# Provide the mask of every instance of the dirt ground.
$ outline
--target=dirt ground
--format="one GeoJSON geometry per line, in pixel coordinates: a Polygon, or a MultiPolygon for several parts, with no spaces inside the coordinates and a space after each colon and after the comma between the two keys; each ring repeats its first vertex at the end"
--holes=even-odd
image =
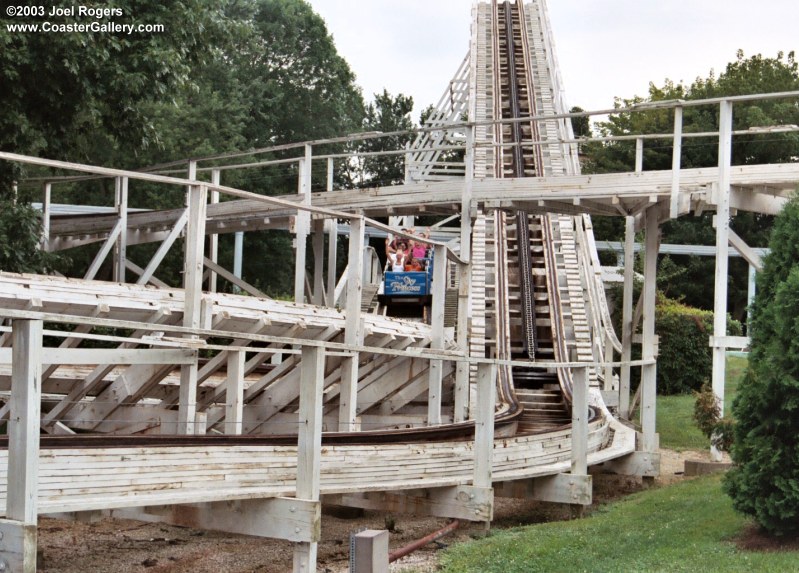
{"type": "MultiPolygon", "coordinates": [[[[103,519],[90,524],[42,518],[39,524],[40,571],[48,573],[219,573],[286,573],[292,570],[293,545],[287,542],[125,520],[103,519]]],[[[389,529],[391,549],[401,547],[446,525],[449,520],[369,512],[347,519],[325,511],[322,522],[322,540],[319,545],[318,573],[348,573],[349,534],[366,529],[389,529]]],[[[494,529],[572,518],[572,511],[568,506],[525,500],[496,498],[494,529]]],[[[464,524],[452,534],[391,565],[391,572],[411,571],[435,572],[438,551],[445,546],[478,537],[484,533],[482,524],[464,524]]],[[[594,474],[594,507],[647,487],[639,478],[601,474],[594,474]]],[[[705,452],[677,452],[661,450],[661,476],[655,482],[665,484],[681,479],[685,459],[709,459],[705,452]]]]}

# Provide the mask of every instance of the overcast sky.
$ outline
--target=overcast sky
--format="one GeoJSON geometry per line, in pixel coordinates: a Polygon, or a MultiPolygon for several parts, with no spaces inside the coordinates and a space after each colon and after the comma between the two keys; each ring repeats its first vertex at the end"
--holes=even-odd
{"type": "MultiPolygon", "coordinates": [[[[698,76],[706,78],[711,68],[720,73],[741,48],[747,56],[759,53],[769,57],[799,49],[799,0],[594,0],[548,0],[548,6],[568,103],[592,110],[612,107],[614,96],[629,97],[646,94],[650,80],[661,86],[665,79],[690,83],[698,76]]],[[[468,50],[472,0],[308,0],[314,9],[325,19],[339,52],[350,64],[367,100],[385,87],[389,92],[413,95],[415,104],[414,120],[418,120],[418,112],[430,104],[436,103],[468,50]]]]}

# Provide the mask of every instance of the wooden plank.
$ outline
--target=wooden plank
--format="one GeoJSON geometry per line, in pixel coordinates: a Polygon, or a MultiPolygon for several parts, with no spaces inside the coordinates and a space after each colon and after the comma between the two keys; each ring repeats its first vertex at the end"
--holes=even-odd
{"type": "Polygon", "coordinates": [[[298,438],[297,485],[297,496],[302,499],[311,500],[318,500],[320,483],[321,437],[324,371],[325,355],[322,349],[314,347],[303,347],[301,366],[299,427],[298,438]]]}
{"type": "Polygon", "coordinates": [[[111,517],[166,523],[180,526],[288,540],[294,542],[318,542],[321,536],[321,503],[290,498],[276,497],[271,499],[229,501],[187,505],[164,505],[144,507],[136,510],[113,510],[111,517]]]}
{"type": "MultiPolygon", "coordinates": [[[[146,284],[152,276],[174,243],[186,227],[190,217],[189,209],[186,209],[176,222],[165,239],[164,239],[156,252],[148,263],[144,270],[135,284],[146,284]]],[[[187,238],[191,230],[187,229],[187,238]]],[[[185,242],[189,245],[189,239],[185,242]]]]}
{"type": "Polygon", "coordinates": [[[244,351],[232,351],[227,354],[226,403],[225,412],[225,434],[235,435],[242,433],[243,415],[244,371],[244,365],[246,356],[244,351]]]}
{"type": "MultiPolygon", "coordinates": [[[[196,360],[197,352],[187,349],[106,349],[46,348],[43,357],[42,363],[52,365],[101,365],[167,364],[172,365],[189,364],[196,360]]],[[[12,349],[8,348],[0,348],[0,364],[11,364],[12,349]]]]}
{"type": "Polygon", "coordinates": [[[245,292],[263,298],[271,298],[260,290],[235,275],[220,265],[219,265],[208,258],[203,259],[204,266],[211,270],[212,274],[221,276],[227,280],[232,284],[240,288],[245,292]]]}
{"type": "MultiPolygon", "coordinates": [[[[645,280],[642,295],[643,299],[642,358],[647,359],[654,359],[656,342],[655,337],[656,274],[657,270],[657,257],[660,240],[660,231],[656,214],[655,207],[647,211],[646,224],[646,241],[645,280]]],[[[656,364],[642,367],[641,384],[641,423],[643,434],[643,452],[655,452],[657,448],[655,410],[656,402],[656,364]]]]}
{"type": "Polygon", "coordinates": [[[572,373],[573,388],[572,397],[571,469],[571,474],[582,476],[587,475],[588,431],[588,393],[589,381],[587,368],[573,368],[572,373]]]}
{"type": "MultiPolygon", "coordinates": [[[[363,252],[365,244],[365,228],[363,220],[357,218],[350,221],[349,244],[346,295],[346,323],[344,332],[345,344],[361,344],[363,337],[363,330],[361,320],[361,309],[363,285],[363,252]]],[[[358,371],[359,356],[357,355],[343,359],[341,371],[341,380],[339,396],[339,431],[355,431],[356,427],[358,380],[359,376],[358,371]]]]}
{"type": "MultiPolygon", "coordinates": [[[[624,278],[622,309],[622,347],[621,362],[627,362],[631,359],[633,327],[633,300],[635,221],[633,217],[625,217],[624,278]]],[[[619,405],[619,416],[624,419],[629,419],[630,413],[630,389],[631,371],[629,365],[623,365],[620,370],[619,405]]]]}
{"type": "Polygon", "coordinates": [[[7,506],[5,514],[8,519],[24,525],[37,525],[38,476],[39,470],[39,448],[42,359],[42,321],[14,320],[12,324],[12,338],[13,360],[12,364],[11,411],[8,424],[7,506]]]}
{"type": "Polygon", "coordinates": [[[101,266],[114,246],[117,239],[124,230],[122,226],[122,222],[120,219],[114,226],[105,242],[96,255],[84,276],[84,280],[90,280],[94,279],[101,266]]]}
{"type": "MultiPolygon", "coordinates": [[[[202,316],[202,279],[204,256],[204,244],[207,198],[207,188],[203,186],[190,186],[187,192],[188,205],[184,261],[184,289],[185,293],[183,315],[183,326],[189,328],[204,328],[202,316]]],[[[197,414],[197,388],[198,366],[196,362],[181,366],[180,395],[178,409],[178,426],[175,433],[184,434],[194,434],[198,429],[195,425],[197,414]]],[[[189,334],[188,338],[195,338],[189,334]]]]}
{"type": "Polygon", "coordinates": [[[496,400],[497,369],[495,365],[485,364],[479,364],[477,370],[477,410],[475,418],[475,457],[473,483],[477,487],[490,487],[492,482],[492,463],[494,451],[494,420],[496,400]]]}
{"type": "MultiPolygon", "coordinates": [[[[436,246],[434,250],[432,282],[431,286],[432,294],[431,317],[431,349],[440,349],[444,348],[444,321],[447,273],[447,263],[445,246],[436,246]]],[[[441,360],[430,360],[428,381],[429,385],[428,396],[428,425],[436,425],[441,423],[443,364],[441,360]]]]}
{"type": "Polygon", "coordinates": [[[115,179],[115,204],[121,228],[121,230],[114,249],[114,261],[115,259],[113,279],[117,282],[125,282],[126,278],[127,246],[128,191],[129,181],[127,177],[119,177],[115,179]]]}
{"type": "MultiPolygon", "coordinates": [[[[319,501],[320,483],[322,415],[325,356],[323,348],[303,347],[301,365],[301,381],[298,438],[296,494],[298,498],[315,502],[319,501]]],[[[311,573],[316,570],[317,541],[297,543],[294,553],[294,573],[311,573]]]]}

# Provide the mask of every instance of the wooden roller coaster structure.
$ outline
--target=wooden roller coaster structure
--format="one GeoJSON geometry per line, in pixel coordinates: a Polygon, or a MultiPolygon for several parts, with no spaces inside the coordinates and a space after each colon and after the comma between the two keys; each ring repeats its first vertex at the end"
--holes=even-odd
{"type": "Polygon", "coordinates": [[[0,159],[52,169],[35,183],[42,185],[43,248],[53,251],[95,245],[97,255],[80,278],[0,273],[0,383],[7,434],[0,457],[0,561],[11,571],[34,571],[38,515],[92,512],[279,538],[295,542],[294,571],[314,571],[322,502],[490,522],[495,495],[521,496],[570,504],[591,504],[591,466],[650,478],[660,471],[654,419],[656,355],[654,316],[656,257],[660,222],[693,211],[717,209],[717,322],[714,334],[714,389],[723,398],[723,351],[742,341],[726,336],[726,256],[731,242],[755,265],[758,256],[728,229],[731,209],[776,213],[799,182],[796,164],[731,167],[732,104],[753,99],[797,98],[799,94],[773,94],[697,102],[668,102],[630,111],[674,109],[675,133],[634,135],[639,166],[634,173],[582,176],[569,114],[565,105],[544,1],[493,2],[475,2],[470,50],[436,109],[409,148],[381,154],[405,157],[404,185],[334,190],[334,168],[363,153],[351,151],[354,141],[398,134],[365,134],[192,160],[149,170],[127,171],[0,153],[0,159]],[[388,234],[426,242],[432,253],[431,304],[426,321],[386,316],[379,302],[380,266],[366,240],[388,234]],[[292,233],[295,259],[294,302],[276,301],[218,263],[219,235],[265,230],[292,233]],[[589,215],[626,216],[627,234],[622,337],[613,331],[589,215]],[[226,171],[267,169],[277,166],[297,167],[298,194],[275,197],[220,184],[226,171]],[[114,208],[61,206],[51,203],[52,187],[87,178],[114,180],[114,208]],[[680,143],[684,137],[718,137],[718,169],[680,169],[680,143]],[[169,210],[132,210],[127,202],[140,184],[186,194],[186,207],[169,210]],[[682,108],[689,105],[718,105],[719,133],[682,135],[682,108]],[[674,170],[642,171],[644,142],[673,136],[674,170]],[[646,230],[645,285],[637,312],[633,312],[632,236],[639,229],[646,230]],[[155,276],[159,265],[182,237],[184,264],[183,288],[171,288],[155,276]],[[429,240],[405,232],[419,213],[440,218],[429,240]],[[641,367],[640,420],[631,421],[630,370],[641,367]],[[127,251],[145,243],[158,244],[151,259],[140,267],[127,251]],[[642,360],[630,360],[634,331],[642,317],[642,360]],[[326,190],[316,190],[313,165],[326,167],[326,190]],[[346,268],[337,261],[339,235],[348,236],[346,268]],[[230,284],[235,294],[221,292],[220,280],[230,284]]]}

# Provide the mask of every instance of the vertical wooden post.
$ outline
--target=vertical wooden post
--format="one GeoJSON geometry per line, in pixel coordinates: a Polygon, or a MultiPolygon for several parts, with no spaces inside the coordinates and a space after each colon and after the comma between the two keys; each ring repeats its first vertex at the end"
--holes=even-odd
{"type": "MultiPolygon", "coordinates": [[[[307,238],[310,231],[310,212],[298,210],[296,218],[295,231],[295,267],[294,300],[298,304],[304,302],[306,253],[307,249],[307,238]]],[[[298,192],[302,199],[302,204],[311,205],[312,146],[306,143],[304,158],[299,160],[299,171],[298,192]]]]}
{"type": "MultiPolygon", "coordinates": [[[[610,336],[607,331],[603,331],[603,337],[605,342],[604,355],[604,360],[607,362],[612,362],[614,357],[614,349],[611,337],[610,336]]],[[[604,385],[603,387],[604,391],[609,392],[613,391],[613,367],[607,364],[604,369],[604,385]]]]}
{"type": "Polygon", "coordinates": [[[40,415],[42,368],[42,320],[13,320],[12,325],[12,359],[10,416],[8,422],[8,449],[6,519],[0,521],[0,548],[0,563],[10,571],[26,573],[34,573],[36,569],[38,470],[40,442],[40,415]]]}
{"type": "Polygon", "coordinates": [[[230,350],[227,355],[226,401],[224,430],[225,434],[234,435],[242,434],[243,410],[243,400],[245,369],[245,364],[246,352],[239,350],[230,350]]]}
{"type": "Polygon", "coordinates": [[[322,306],[325,302],[324,275],[324,231],[325,219],[315,219],[313,222],[313,232],[312,245],[314,261],[313,288],[313,304],[322,306]]]}
{"type": "MultiPolygon", "coordinates": [[[[241,279],[243,275],[243,248],[244,232],[236,232],[234,235],[234,250],[233,273],[235,277],[241,279]]],[[[233,285],[232,288],[233,293],[237,294],[241,292],[241,288],[237,285],[233,285]]]]}
{"type": "MultiPolygon", "coordinates": [[[[336,303],[335,296],[335,289],[337,281],[337,259],[338,237],[338,219],[327,219],[328,229],[327,294],[327,306],[334,307],[336,303]]],[[[334,175],[334,165],[333,158],[328,158],[327,167],[327,182],[326,191],[333,191],[334,175]]]]}
{"type": "Polygon", "coordinates": [[[10,416],[8,422],[8,470],[6,515],[9,519],[28,524],[36,524],[37,518],[38,469],[41,389],[42,357],[42,320],[12,320],[12,379],[10,416]]]}
{"type": "Polygon", "coordinates": [[[41,248],[45,251],[49,251],[50,235],[51,203],[52,185],[50,182],[44,184],[43,190],[42,207],[42,229],[41,248]]]}
{"type": "Polygon", "coordinates": [[[589,380],[587,367],[572,368],[573,391],[572,402],[572,429],[571,474],[587,475],[587,450],[588,428],[588,390],[589,380]]]}
{"type": "Polygon", "coordinates": [[[476,382],[477,397],[475,419],[475,452],[474,483],[475,487],[492,487],[492,465],[494,438],[494,418],[495,414],[497,366],[494,364],[478,363],[476,382]]]}
{"type": "Polygon", "coordinates": [[[643,171],[643,162],[644,142],[643,138],[639,137],[640,138],[636,138],[636,144],[635,167],[635,171],[639,173],[643,171]]]}
{"type": "Polygon", "coordinates": [[[670,200],[670,218],[677,218],[679,213],[679,192],[680,180],[681,158],[683,119],[683,108],[678,106],[673,109],[675,114],[674,121],[673,150],[672,167],[672,180],[670,200]]]}
{"type": "MultiPolygon", "coordinates": [[[[650,208],[646,214],[646,234],[643,303],[642,356],[643,360],[655,360],[655,318],[657,261],[659,248],[659,227],[656,208],[650,208]]],[[[656,418],[656,364],[642,366],[641,383],[642,387],[641,396],[641,424],[643,435],[643,451],[653,453],[657,451],[656,418]]]]}
{"type": "Polygon", "coordinates": [[[115,205],[120,224],[121,229],[114,248],[114,261],[113,280],[116,282],[125,282],[126,278],[127,223],[128,201],[128,189],[129,181],[127,177],[117,177],[115,180],[115,205]]]}
{"type": "MultiPolygon", "coordinates": [[[[466,131],[465,176],[461,208],[460,249],[460,257],[465,263],[458,266],[459,283],[458,288],[458,304],[456,328],[456,341],[460,352],[467,357],[469,353],[469,329],[471,309],[471,242],[472,222],[471,218],[473,178],[474,170],[474,126],[469,126],[466,131]]],[[[460,422],[468,419],[469,397],[470,363],[459,361],[456,365],[456,369],[454,393],[454,407],[453,422],[460,422]]]]}
{"type": "MultiPolygon", "coordinates": [[[[444,321],[447,269],[446,246],[437,244],[434,248],[432,285],[431,330],[431,348],[436,350],[444,348],[444,321]]],[[[428,385],[428,425],[436,425],[441,423],[443,363],[441,360],[430,360],[429,364],[428,385]]]]}
{"type": "MultiPolygon", "coordinates": [[[[320,471],[323,397],[325,360],[324,350],[319,347],[304,346],[302,350],[301,365],[298,443],[298,451],[296,497],[303,500],[318,501],[320,493],[320,471]]],[[[311,573],[316,572],[317,543],[313,542],[296,543],[294,554],[294,573],[311,573]]]]}
{"type": "MultiPolygon", "coordinates": [[[[635,223],[634,218],[627,216],[625,222],[624,273],[624,283],[622,307],[622,353],[621,358],[622,362],[629,362],[631,358],[632,345],[634,268],[635,223]]],[[[622,365],[620,371],[620,384],[619,413],[621,418],[629,419],[631,369],[629,365],[622,365]]]]}
{"type": "MultiPolygon", "coordinates": [[[[365,225],[363,217],[353,217],[350,222],[345,319],[345,344],[360,345],[363,340],[363,334],[361,322],[361,308],[365,225]]],[[[343,432],[357,430],[356,418],[357,414],[358,368],[359,356],[357,352],[350,357],[345,357],[342,362],[338,429],[343,432]]]]}
{"type": "MultiPolygon", "coordinates": [[[[746,317],[747,330],[751,325],[751,311],[756,295],[756,270],[754,266],[750,264],[748,268],[748,278],[747,301],[747,319],[746,317]]],[[[750,334],[748,329],[746,333],[750,334]]]]}
{"type": "MultiPolygon", "coordinates": [[[[209,257],[212,262],[218,263],[218,234],[214,233],[209,235],[209,257]]],[[[217,292],[217,284],[218,276],[216,272],[210,270],[209,279],[208,290],[213,293],[217,292]]],[[[217,186],[221,184],[221,171],[217,169],[213,169],[211,175],[211,184],[217,186]]],[[[210,195],[210,203],[215,204],[219,203],[219,191],[214,189],[210,195]]]]}
{"type": "MultiPolygon", "coordinates": [[[[186,228],[184,274],[184,306],[183,327],[200,328],[202,323],[202,277],[203,269],[207,190],[206,186],[192,186],[189,190],[189,216],[186,228]]],[[[193,434],[195,430],[198,365],[196,361],[181,367],[180,396],[177,434],[193,434]]]]}
{"type": "MultiPolygon", "coordinates": [[[[714,331],[712,387],[722,415],[724,410],[725,379],[726,373],[726,347],[719,343],[720,337],[726,336],[727,328],[727,294],[729,245],[730,191],[733,115],[732,102],[723,100],[720,104],[719,133],[719,150],[718,154],[719,176],[717,192],[717,206],[715,219],[716,231],[716,254],[714,302],[714,331]]],[[[720,462],[721,454],[715,447],[711,447],[711,457],[720,462]]]]}

